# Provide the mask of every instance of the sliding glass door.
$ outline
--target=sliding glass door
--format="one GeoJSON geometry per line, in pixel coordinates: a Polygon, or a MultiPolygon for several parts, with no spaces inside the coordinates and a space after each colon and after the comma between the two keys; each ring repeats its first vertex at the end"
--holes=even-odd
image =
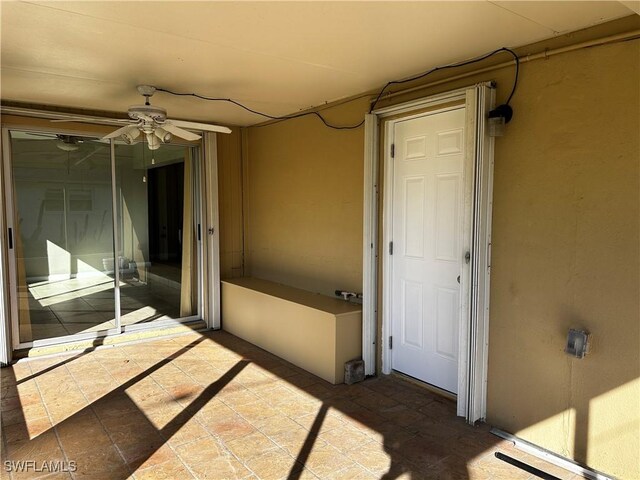
{"type": "Polygon", "coordinates": [[[198,314],[198,279],[197,270],[199,255],[197,247],[199,214],[195,193],[193,148],[177,145],[164,145],[157,150],[151,152],[145,144],[116,145],[116,180],[118,208],[118,262],[121,267],[120,284],[120,317],[123,326],[138,325],[160,320],[184,318],[190,318],[198,314]]]}
{"type": "Polygon", "coordinates": [[[14,347],[26,347],[115,334],[131,329],[142,328],[167,322],[197,319],[200,313],[199,261],[200,257],[197,149],[191,146],[165,145],[152,152],[144,143],[114,146],[91,136],[9,130],[4,136],[10,155],[4,157],[7,213],[10,238],[12,329],[14,347]]]}
{"type": "Polygon", "coordinates": [[[21,344],[39,340],[76,334],[82,332],[106,332],[117,328],[115,310],[113,268],[104,268],[113,264],[113,224],[110,147],[94,138],[87,137],[10,131],[13,189],[13,215],[12,235],[17,302],[17,323],[12,330],[21,344]]]}

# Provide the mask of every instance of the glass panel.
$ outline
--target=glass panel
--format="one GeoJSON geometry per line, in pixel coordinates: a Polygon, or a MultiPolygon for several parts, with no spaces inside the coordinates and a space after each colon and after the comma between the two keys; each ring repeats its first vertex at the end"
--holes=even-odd
{"type": "Polygon", "coordinates": [[[179,145],[164,145],[152,152],[144,142],[130,145],[116,145],[116,183],[118,199],[118,217],[120,236],[118,243],[118,261],[120,265],[121,322],[123,326],[152,322],[161,319],[176,319],[197,315],[197,285],[196,228],[193,185],[193,148],[179,145]]]}
{"type": "Polygon", "coordinates": [[[79,333],[102,331],[115,327],[114,302],[112,193],[110,151],[109,145],[88,137],[11,131],[11,139],[15,208],[15,242],[19,305],[19,339],[21,343],[79,333]]]}

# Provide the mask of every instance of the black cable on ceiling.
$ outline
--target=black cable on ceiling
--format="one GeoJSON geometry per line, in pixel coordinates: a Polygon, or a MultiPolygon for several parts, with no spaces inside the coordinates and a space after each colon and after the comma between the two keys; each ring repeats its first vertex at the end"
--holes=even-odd
{"type": "Polygon", "coordinates": [[[321,120],[324,125],[330,128],[338,130],[347,130],[356,129],[360,127],[364,124],[364,120],[354,125],[341,126],[339,125],[331,125],[318,111],[303,112],[296,114],[281,116],[274,116],[250,108],[235,100],[228,98],[210,97],[194,93],[182,93],[171,91],[167,89],[156,87],[156,90],[178,96],[190,96],[209,101],[227,102],[235,105],[251,113],[263,116],[272,120],[287,120],[301,117],[311,115],[315,116],[321,120]]]}
{"type": "Polygon", "coordinates": [[[375,107],[380,100],[387,88],[392,85],[402,84],[418,80],[438,71],[443,70],[460,67],[480,62],[486,59],[502,52],[506,52],[511,54],[515,61],[515,74],[513,86],[510,95],[504,105],[508,105],[512,98],[515,92],[518,80],[519,70],[519,58],[515,52],[506,47],[503,47],[486,54],[476,57],[472,59],[433,68],[425,72],[402,80],[389,81],[381,90],[375,100],[372,104],[369,113],[372,113],[375,107]]]}
{"type": "MultiPolygon", "coordinates": [[[[502,52],[506,52],[511,54],[515,61],[515,74],[513,86],[507,101],[504,105],[508,106],[515,92],[518,81],[519,69],[519,58],[515,52],[508,48],[504,47],[474,58],[464,61],[436,67],[417,75],[404,79],[391,81],[386,84],[380,91],[370,108],[369,113],[372,113],[375,107],[387,89],[392,85],[402,84],[418,80],[438,71],[448,69],[460,67],[480,62],[486,59],[502,52]]],[[[359,123],[352,125],[334,125],[330,123],[317,111],[311,111],[282,116],[276,116],[267,114],[253,109],[235,100],[229,98],[215,97],[211,97],[195,93],[185,93],[172,91],[161,87],[156,87],[156,90],[177,96],[189,96],[208,101],[223,102],[230,103],[239,107],[251,113],[262,116],[269,119],[280,121],[293,119],[311,115],[315,116],[320,119],[323,124],[329,128],[339,130],[352,130],[361,127],[364,123],[364,119],[359,123]]]]}

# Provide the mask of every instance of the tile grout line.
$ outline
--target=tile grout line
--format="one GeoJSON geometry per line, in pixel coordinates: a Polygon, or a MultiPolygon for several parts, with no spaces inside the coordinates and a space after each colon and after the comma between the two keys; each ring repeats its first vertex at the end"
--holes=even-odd
{"type": "MultiPolygon", "coordinates": [[[[132,473],[131,470],[122,453],[118,447],[115,443],[110,433],[104,424],[95,410],[94,405],[97,400],[104,397],[104,394],[97,399],[90,402],[86,395],[69,369],[65,363],[64,367],[68,372],[71,376],[74,382],[87,402],[87,406],[88,406],[109,439],[112,445],[118,453],[123,461],[126,468],[132,473]]],[[[110,377],[115,381],[115,378],[111,374],[106,368],[102,367],[101,363],[94,359],[94,362],[99,364],[104,370],[106,370],[110,377]]],[[[72,478],[76,479],[76,475],[72,474],[72,478]]],[[[89,356],[94,352],[89,352],[89,356]]],[[[67,455],[63,448],[63,452],[67,455]]]]}
{"type": "MultiPolygon", "coordinates": [[[[245,468],[253,475],[259,478],[259,477],[253,470],[248,467],[248,465],[236,455],[231,451],[224,441],[220,441],[216,435],[205,425],[201,422],[199,418],[195,415],[191,418],[196,420],[202,427],[228,454],[234,458],[245,468]]],[[[186,375],[199,385],[203,385],[178,366],[174,364],[174,367],[178,368],[182,373],[186,375]]],[[[232,408],[221,400],[219,400],[223,403],[229,408],[231,408],[235,413],[246,421],[247,420],[242,417],[232,408]]],[[[194,475],[194,478],[198,478],[197,477],[188,466],[190,472],[194,475]]],[[[162,385],[160,386],[166,393],[170,395],[162,385]]],[[[195,440],[192,442],[188,442],[185,444],[194,443],[199,440],[195,440]]],[[[183,459],[177,454],[181,461],[183,459]]],[[[207,363],[211,364],[212,363],[207,360],[207,363]]],[[[247,436],[246,434],[242,439],[247,436]]],[[[212,367],[217,368],[212,365],[212,367]]]]}
{"type": "MultiPolygon", "coordinates": [[[[6,430],[3,426],[2,431],[2,441],[3,451],[7,459],[9,458],[8,449],[8,441],[6,437],[6,430]]],[[[16,390],[16,395],[20,404],[20,394],[18,390],[18,386],[17,379],[15,373],[15,369],[12,365],[12,367],[7,367],[13,369],[14,382],[16,390]]],[[[30,364],[26,364],[30,377],[33,373],[33,371],[30,364]]],[[[14,478],[13,472],[9,470],[8,474],[10,479],[14,478]]],[[[1,425],[3,415],[4,417],[4,412],[0,412],[0,427],[1,425]]],[[[38,393],[41,401],[44,405],[44,402],[39,389],[38,389],[38,393]]],[[[24,412],[23,417],[25,421],[25,427],[28,433],[28,429],[26,426],[26,418],[24,418],[24,412]]],[[[38,388],[34,380],[34,385],[38,388]]]]}
{"type": "MultiPolygon", "coordinates": [[[[175,447],[171,444],[167,438],[164,444],[168,446],[182,465],[184,466],[194,479],[198,478],[197,476],[190,466],[183,460],[181,456],[176,450],[177,446],[175,447]]],[[[150,375],[144,378],[149,378],[163,391],[168,395],[173,396],[155,379],[150,375]]],[[[172,359],[167,365],[171,364],[172,365],[180,370],[183,374],[187,374],[176,365],[172,361],[176,359],[172,359]]],[[[187,442],[184,444],[178,445],[181,446],[198,441],[200,439],[196,439],[191,442],[187,442]]],[[[173,342],[177,345],[178,350],[186,346],[180,346],[177,342],[173,342]]],[[[200,423],[195,415],[191,418],[196,420],[199,424],[200,423]]],[[[176,402],[181,408],[185,409],[180,403],[176,402]]],[[[152,468],[156,465],[148,467],[148,468],[152,468]]],[[[172,343],[175,339],[171,339],[172,343]]],[[[207,429],[204,430],[209,433],[207,429]]],[[[131,400],[135,403],[133,399],[131,400]]],[[[161,463],[157,465],[161,465],[161,463]]],[[[135,477],[135,471],[134,474],[135,477]]]]}
{"type": "MultiPolygon", "coordinates": [[[[55,435],[58,446],[63,455],[68,466],[70,461],[65,450],[62,445],[56,426],[57,425],[54,421],[44,397],[40,388],[37,378],[34,378],[34,383],[38,392],[40,396],[40,399],[47,414],[49,421],[51,425],[50,430],[53,430],[53,434],[55,435]]],[[[34,372],[30,364],[29,366],[29,367],[33,375],[34,372]]],[[[70,472],[69,474],[71,478],[75,478],[70,472]]]]}
{"type": "MultiPolygon", "coordinates": [[[[294,464],[297,463],[296,459],[287,452],[284,448],[279,445],[252,422],[237,411],[236,411],[234,407],[226,402],[222,398],[218,400],[231,410],[238,416],[249,424],[268,439],[274,445],[274,449],[279,449],[293,460],[294,464]]],[[[205,430],[231,455],[238,460],[240,464],[244,466],[249,472],[259,478],[256,472],[251,469],[244,460],[240,459],[236,454],[231,451],[224,441],[220,442],[215,434],[213,434],[207,426],[201,423],[199,419],[197,420],[205,430]]],[[[179,370],[200,385],[200,383],[187,372],[186,372],[177,365],[175,365],[179,370]]],[[[238,381],[246,390],[250,390],[243,382],[238,381]]],[[[253,360],[243,355],[242,357],[254,364],[253,360]]],[[[217,369],[208,359],[207,361],[212,367],[217,369]]],[[[254,458],[258,458],[267,453],[266,451],[262,454],[254,458]]],[[[257,395],[258,400],[263,399],[261,396],[257,395]]],[[[251,434],[247,434],[239,438],[244,438],[251,434]]],[[[291,418],[288,415],[287,418],[291,418]]],[[[302,467],[305,468],[304,464],[302,467]]]]}
{"type": "MultiPolygon", "coordinates": [[[[249,468],[244,462],[229,449],[224,441],[220,441],[216,435],[205,425],[201,421],[194,413],[193,419],[209,434],[211,438],[217,442],[228,454],[234,458],[252,474],[257,476],[254,471],[249,468]]],[[[198,385],[203,386],[202,383],[193,377],[187,372],[177,365],[173,363],[174,358],[167,364],[171,364],[183,374],[192,380],[198,385]]],[[[171,445],[169,445],[181,462],[196,479],[197,477],[193,471],[182,459],[182,458],[171,445]]],[[[171,396],[172,396],[163,385],[159,384],[156,379],[151,379],[166,393],[171,396]]],[[[190,442],[186,442],[180,446],[188,445],[196,442],[201,439],[197,439],[190,442]]],[[[217,370],[219,369],[208,360],[204,360],[213,368],[217,370]]],[[[227,407],[232,409],[236,414],[240,416],[235,410],[221,400],[227,407]]],[[[187,408],[176,402],[182,409],[187,408]]],[[[180,345],[172,339],[179,347],[180,345]]],[[[205,385],[204,388],[208,388],[205,385]]]]}
{"type": "MultiPolygon", "coordinates": [[[[322,433],[335,431],[342,427],[352,429],[367,437],[361,439],[365,442],[360,446],[369,445],[382,451],[381,445],[383,447],[387,444],[380,440],[380,435],[386,436],[396,432],[403,434],[399,437],[399,441],[404,441],[405,437],[404,433],[416,433],[407,426],[403,426],[405,418],[402,416],[402,424],[398,424],[395,431],[389,431],[384,428],[379,428],[383,425],[378,426],[378,421],[394,423],[392,419],[396,417],[396,410],[393,416],[387,416],[383,408],[370,403],[371,407],[367,407],[367,401],[364,405],[359,402],[367,396],[367,392],[373,392],[377,394],[384,395],[375,388],[363,387],[353,390],[354,395],[342,395],[340,390],[336,390],[337,396],[324,397],[324,393],[330,393],[316,387],[313,383],[305,387],[298,387],[293,383],[286,380],[286,378],[266,376],[261,370],[252,369],[247,371],[250,375],[235,379],[229,384],[241,387],[238,391],[243,392],[248,392],[252,395],[252,399],[246,399],[241,396],[235,402],[231,396],[226,399],[213,397],[237,416],[235,417],[247,422],[257,432],[264,436],[281,451],[284,451],[287,458],[291,458],[295,461],[292,454],[264,431],[269,429],[267,425],[261,418],[260,406],[256,407],[255,416],[253,411],[246,410],[244,415],[235,409],[244,410],[242,406],[260,402],[272,408],[275,412],[272,416],[268,416],[263,420],[267,420],[271,418],[280,419],[293,422],[305,431],[309,432],[309,429],[304,426],[302,422],[308,424],[308,416],[318,412],[315,403],[333,404],[335,400],[341,401],[343,399],[352,402],[344,405],[345,411],[340,410],[340,406],[336,407],[341,414],[333,417],[340,422],[335,424],[327,430],[322,430],[322,433]],[[306,407],[290,410],[298,416],[292,416],[281,409],[286,405],[286,403],[275,406],[271,403],[271,399],[277,401],[279,395],[284,395],[285,391],[275,391],[281,387],[292,393],[293,402],[301,402],[305,404],[307,400],[316,399],[312,408],[313,412],[305,413],[301,415],[296,414],[307,411],[306,407]],[[368,412],[364,417],[359,417],[360,420],[351,417],[354,407],[364,410],[368,412]],[[312,392],[318,392],[319,389],[323,397],[315,396],[312,392]],[[369,418],[369,413],[376,415],[374,417],[369,418]],[[254,421],[249,421],[249,418],[254,418],[254,421]],[[251,400],[245,404],[245,400],[251,400]],[[267,379],[262,379],[263,375],[267,379]],[[356,425],[363,428],[358,428],[356,425]]],[[[153,387],[159,389],[157,391],[172,397],[172,401],[181,410],[187,409],[193,400],[189,403],[181,403],[180,397],[188,400],[192,395],[182,397],[179,391],[173,389],[173,382],[171,376],[175,375],[180,377],[174,379],[180,384],[184,383],[185,385],[192,384],[199,389],[206,386],[202,381],[198,381],[194,374],[206,381],[206,375],[199,375],[199,369],[206,369],[210,368],[217,373],[222,373],[217,362],[226,365],[236,359],[236,355],[226,358],[223,351],[229,349],[233,350],[233,346],[229,347],[215,342],[211,344],[207,342],[201,345],[208,345],[201,350],[197,347],[188,350],[186,356],[180,356],[179,358],[184,359],[184,363],[173,357],[173,346],[175,345],[184,348],[184,345],[180,345],[180,341],[173,339],[168,339],[172,347],[166,348],[164,343],[160,344],[151,343],[151,345],[160,345],[160,351],[154,350],[150,350],[148,355],[145,349],[139,356],[136,350],[127,348],[122,350],[126,354],[122,357],[118,357],[118,360],[126,360],[131,362],[132,371],[141,372],[150,366],[144,367],[140,365],[150,363],[158,356],[166,352],[163,358],[171,357],[167,363],[163,367],[167,365],[173,365],[166,370],[175,368],[177,370],[172,371],[170,375],[166,377],[167,381],[165,382],[163,377],[153,378],[153,374],[145,375],[143,379],[151,378],[153,387]],[[189,362],[199,360],[203,358],[203,363],[192,368],[189,362]],[[206,352],[206,356],[199,357],[198,352],[206,352]],[[220,360],[215,359],[219,349],[220,351],[220,360]],[[170,390],[174,392],[175,396],[170,393],[170,390]],[[214,349],[209,350],[212,346],[214,349]]],[[[97,419],[102,428],[107,434],[112,446],[116,446],[111,435],[98,415],[96,410],[93,406],[97,399],[90,403],[88,399],[92,394],[90,390],[90,378],[87,377],[87,381],[83,383],[84,375],[90,374],[92,368],[98,368],[100,372],[106,372],[107,377],[112,381],[116,389],[126,382],[131,378],[131,374],[127,369],[123,369],[124,375],[115,379],[113,372],[119,369],[117,360],[111,365],[107,355],[103,361],[98,357],[94,357],[94,351],[86,357],[92,359],[85,365],[74,364],[64,365],[63,374],[70,375],[74,386],[79,389],[85,401],[91,408],[92,413],[97,419]],[[86,374],[83,368],[76,369],[75,366],[82,367],[86,367],[86,374]],[[79,385],[83,384],[86,391],[79,385]]],[[[466,446],[460,452],[456,449],[454,454],[450,452],[444,457],[429,466],[435,466],[442,465],[453,456],[459,456],[463,460],[468,457],[467,468],[470,475],[474,469],[473,467],[480,461],[492,455],[496,448],[496,446],[487,445],[486,450],[483,441],[477,447],[479,454],[481,450],[485,450],[484,455],[477,456],[477,459],[473,459],[473,464],[469,464],[474,454],[475,445],[466,446]],[[469,450],[468,455],[464,450],[469,450]]],[[[202,427],[208,436],[202,438],[210,438],[216,442],[221,448],[225,455],[229,455],[229,459],[234,458],[249,472],[248,475],[256,475],[255,471],[248,467],[249,459],[246,463],[240,456],[234,454],[227,446],[228,442],[218,438],[214,432],[205,426],[202,419],[198,417],[196,412],[189,420],[194,419],[196,424],[202,427]]],[[[391,458],[392,464],[397,467],[394,471],[402,473],[415,471],[418,476],[422,469],[412,463],[408,457],[398,456],[394,454],[395,450],[390,450],[385,447],[384,452],[387,458],[391,458]]],[[[448,446],[455,445],[459,437],[469,434],[473,435],[474,432],[467,432],[467,429],[454,428],[457,424],[444,422],[443,420],[442,424],[451,428],[441,430],[442,438],[448,446]],[[450,433],[455,431],[455,434],[450,433]]],[[[53,418],[52,413],[56,409],[50,409],[48,404],[44,400],[43,389],[57,378],[54,374],[41,377],[41,383],[34,379],[34,384],[40,400],[43,404],[48,420],[53,424],[53,418]],[[43,385],[40,385],[45,378],[43,385]],[[49,377],[52,381],[48,381],[49,377]]],[[[351,456],[358,447],[354,447],[343,452],[340,448],[336,447],[332,442],[326,442],[336,451],[343,455],[350,460],[349,465],[356,466],[373,475],[379,477],[382,473],[376,473],[373,462],[370,469],[363,464],[353,459],[351,456]]],[[[190,445],[200,439],[185,442],[175,447],[170,444],[168,437],[164,443],[169,445],[169,449],[176,457],[179,462],[189,474],[197,478],[193,470],[189,465],[188,460],[184,460],[177,452],[178,447],[190,445]]],[[[242,349],[244,353],[237,355],[237,358],[248,360],[254,365],[261,366],[255,362],[260,362],[262,357],[257,357],[251,349],[246,350],[242,349]]],[[[62,445],[61,438],[56,429],[55,434],[58,445],[65,459],[68,459],[68,455],[62,445]]],[[[420,422],[418,433],[413,436],[419,436],[428,430],[429,424],[420,422]]],[[[298,462],[305,473],[315,476],[317,474],[305,465],[298,462]]],[[[412,410],[410,403],[404,404],[401,397],[393,397],[394,401],[412,410]]],[[[270,449],[257,456],[250,459],[251,463],[256,459],[267,454],[267,452],[272,452],[275,450],[270,449]]],[[[166,462],[162,462],[140,469],[143,471],[163,464],[166,462]]],[[[131,473],[132,477],[136,477],[135,473],[125,460],[125,464],[131,473]]],[[[346,472],[350,466],[345,466],[333,474],[341,472],[346,472]]],[[[6,438],[3,430],[2,444],[6,446],[6,438]]],[[[117,446],[116,449],[124,461],[124,455],[117,446]]],[[[55,387],[50,387],[52,390],[52,395],[55,395],[55,387]]],[[[139,407],[142,414],[145,414],[144,409],[139,407]]],[[[239,441],[247,435],[237,437],[239,441]]],[[[129,397],[134,404],[137,402],[131,397],[129,397]]],[[[29,363],[27,370],[33,369],[29,363]]],[[[300,383],[304,383],[305,379],[300,379],[300,383]]],[[[436,413],[441,409],[439,407],[435,409],[436,413]]],[[[493,478],[492,472],[488,472],[491,478],[493,478]]],[[[475,432],[484,435],[486,432],[475,432]]],[[[162,372],[162,368],[154,372],[162,372]]],[[[273,423],[275,429],[278,423],[273,423]]],[[[266,356],[264,360],[270,360],[266,356]]],[[[383,384],[377,384],[382,388],[383,384]]],[[[317,438],[321,438],[319,432],[317,438]]],[[[323,386],[319,382],[318,386],[323,386]]],[[[129,395],[126,391],[124,395],[129,395]]],[[[50,402],[51,406],[56,406],[50,402]]],[[[67,417],[61,421],[66,421],[67,417]]],[[[54,429],[57,425],[52,425],[54,429]]],[[[428,436],[422,438],[432,438],[428,436]]],[[[428,441],[438,441],[434,439],[428,441]]],[[[316,443],[313,447],[318,447],[316,443]]],[[[77,478],[73,474],[72,478],[77,478]]],[[[219,458],[223,459],[222,454],[219,458]]],[[[397,450],[398,453],[403,450],[397,450]]],[[[269,463],[261,462],[267,465],[269,463]]],[[[102,381],[106,382],[106,378],[102,381]]],[[[49,388],[45,391],[49,392],[49,388]]],[[[262,471],[259,467],[258,471],[262,471]]],[[[104,385],[109,388],[109,385],[104,385]]],[[[146,418],[151,421],[149,417],[146,418]]],[[[230,441],[236,440],[234,438],[230,441]]]]}

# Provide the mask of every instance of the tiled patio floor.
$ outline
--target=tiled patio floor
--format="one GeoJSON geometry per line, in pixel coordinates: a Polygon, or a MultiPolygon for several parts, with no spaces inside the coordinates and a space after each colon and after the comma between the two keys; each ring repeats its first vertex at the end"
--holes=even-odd
{"type": "Polygon", "coordinates": [[[495,450],[522,459],[564,479],[574,479],[572,474],[519,452],[509,444],[488,433],[488,426],[471,427],[455,416],[454,404],[402,379],[391,377],[372,378],[354,386],[333,386],[244,341],[223,332],[209,332],[97,350],[89,353],[20,362],[2,370],[2,478],[8,478],[7,469],[13,468],[10,478],[170,479],[211,478],[277,478],[366,479],[372,478],[525,479],[530,475],[495,458],[495,450]],[[50,474],[47,469],[67,467],[70,471],[75,463],[75,472],[50,474]]]}

